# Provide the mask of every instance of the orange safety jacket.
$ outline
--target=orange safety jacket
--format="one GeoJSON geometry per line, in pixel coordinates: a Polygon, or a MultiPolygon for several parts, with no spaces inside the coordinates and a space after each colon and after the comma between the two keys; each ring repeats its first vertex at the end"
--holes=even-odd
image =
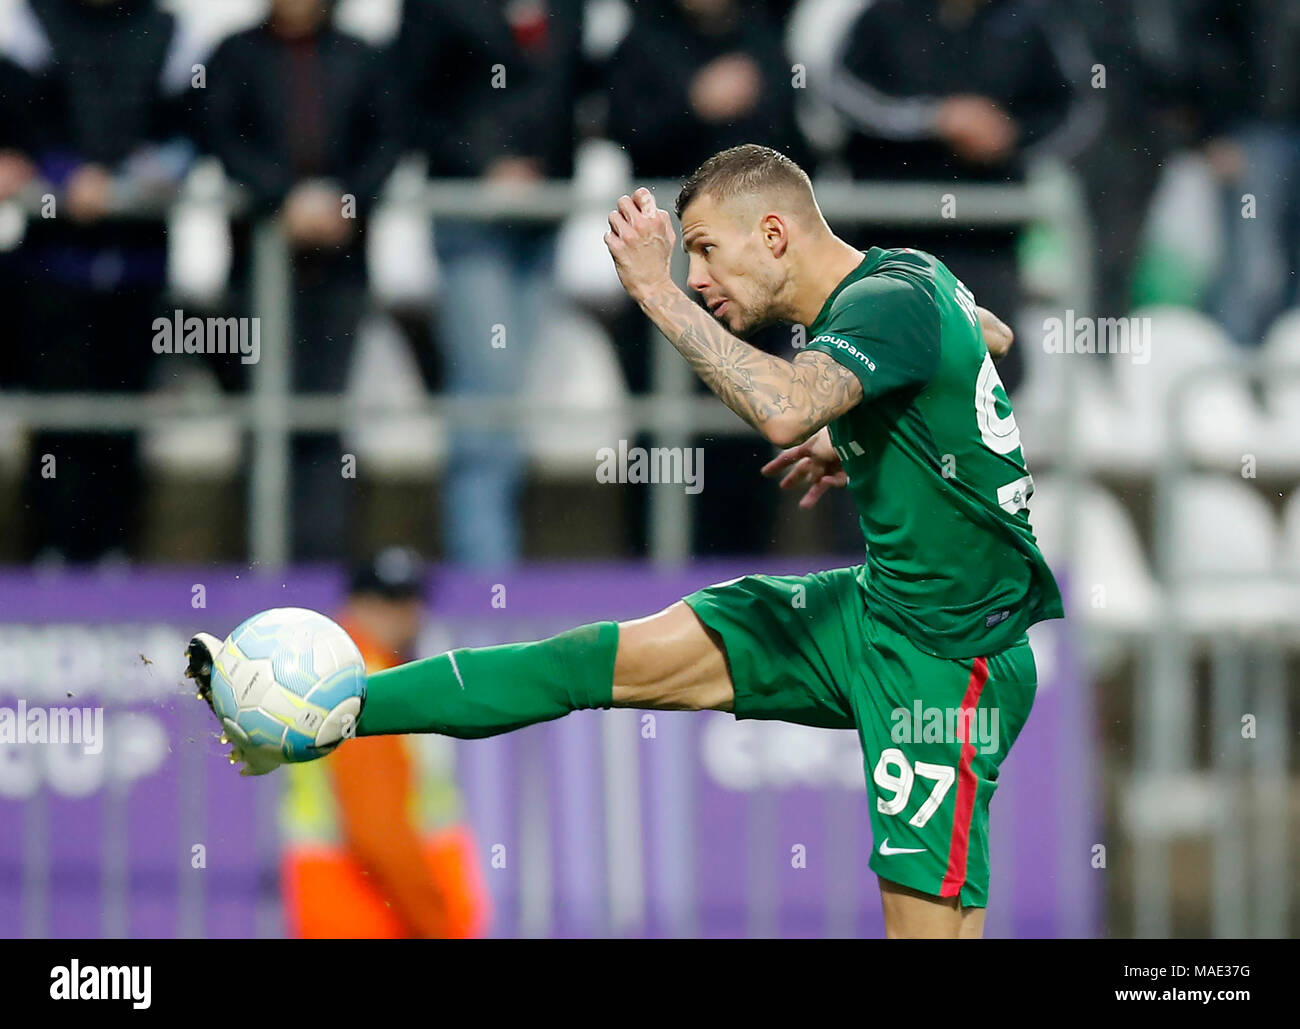
{"type": "MultiPolygon", "coordinates": [[[[459,793],[449,769],[428,752],[440,746],[444,760],[450,757],[450,741],[431,737],[375,736],[345,741],[334,753],[319,761],[285,766],[288,780],[281,817],[285,840],[280,874],[289,935],[300,938],[467,938],[485,935],[490,915],[490,900],[484,884],[475,838],[462,817],[459,793]]],[[[399,664],[399,657],[342,617],[338,621],[357,643],[370,673],[399,664]]]]}

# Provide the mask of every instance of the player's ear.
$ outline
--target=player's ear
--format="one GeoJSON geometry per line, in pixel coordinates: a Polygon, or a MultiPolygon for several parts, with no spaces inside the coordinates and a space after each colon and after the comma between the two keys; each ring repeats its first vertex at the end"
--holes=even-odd
{"type": "Polygon", "coordinates": [[[789,242],[788,227],[785,222],[778,214],[769,213],[760,220],[760,232],[773,257],[778,258],[782,257],[785,252],[789,242]]]}

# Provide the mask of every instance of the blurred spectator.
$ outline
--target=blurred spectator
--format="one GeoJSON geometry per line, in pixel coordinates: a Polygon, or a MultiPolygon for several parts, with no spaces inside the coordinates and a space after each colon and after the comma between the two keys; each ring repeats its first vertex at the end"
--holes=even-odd
{"type": "MultiPolygon", "coordinates": [[[[767,7],[753,0],[657,0],[635,5],[632,25],[610,62],[608,76],[609,105],[608,136],[627,150],[636,179],[682,179],[716,152],[747,142],[768,145],[789,155],[811,173],[811,155],[795,123],[791,64],[783,49],[780,26],[769,19],[767,7]]],[[[707,444],[708,485],[694,502],[694,551],[700,554],[755,553],[769,549],[778,496],[755,480],[756,471],[771,455],[763,441],[737,437],[694,439],[692,446],[707,444]],[[736,497],[743,497],[748,517],[735,519],[736,497]]],[[[634,304],[625,304],[614,330],[629,386],[638,393],[649,389],[650,338],[643,315],[634,304]]],[[[789,357],[789,328],[777,327],[758,333],[751,343],[789,357]]],[[[643,547],[645,504],[633,516],[634,547],[643,547]]],[[[670,207],[671,196],[659,202],[670,207]]]]}
{"type": "MultiPolygon", "coordinates": [[[[187,127],[191,66],[201,56],[170,14],[160,11],[153,0],[24,0],[11,13],[8,56],[30,76],[28,104],[20,119],[27,122],[26,155],[56,202],[29,223],[25,241],[11,262],[24,298],[14,372],[20,386],[37,391],[137,391],[144,388],[152,355],[152,316],[165,279],[167,251],[163,220],[124,212],[134,203],[168,200],[186,171],[193,149],[178,139],[187,127]]],[[[32,438],[26,486],[30,552],[46,559],[89,560],[129,550],[140,481],[135,436],[129,433],[38,432],[32,438]]],[[[10,150],[2,159],[10,190],[27,173],[21,155],[10,150]]]]}
{"type": "MultiPolygon", "coordinates": [[[[398,102],[379,53],[366,44],[331,27],[329,0],[273,0],[266,22],[224,40],[211,60],[208,78],[207,136],[228,175],[251,193],[252,209],[234,228],[233,282],[238,293],[249,289],[251,223],[272,214],[278,215],[293,252],[293,303],[292,388],[298,392],[343,394],[357,327],[367,299],[365,236],[368,216],[396,162],[398,102]]],[[[329,560],[345,552],[353,497],[341,463],[341,445],[336,433],[298,433],[293,440],[292,556],[300,560],[329,560]]],[[[245,368],[233,357],[223,363],[228,374],[245,368]]]]}
{"type": "MultiPolygon", "coordinates": [[[[574,111],[580,71],[582,0],[406,0],[394,61],[405,79],[409,141],[426,156],[432,177],[474,179],[494,188],[521,189],[540,179],[571,177],[575,144],[574,111]]],[[[446,348],[446,389],[461,396],[508,396],[518,394],[525,370],[548,315],[556,229],[549,225],[450,218],[435,221],[434,242],[442,273],[442,293],[438,308],[439,339],[446,348]]],[[[512,564],[520,555],[519,495],[526,466],[517,431],[452,428],[443,499],[446,551],[452,561],[483,566],[512,564]]]]}
{"type": "MultiPolygon", "coordinates": [[[[453,740],[431,736],[378,736],[348,740],[325,760],[289,766],[282,821],[287,840],[282,866],[282,886],[290,935],[300,938],[464,938],[484,935],[490,908],[472,834],[461,821],[461,801],[450,768],[453,740]]],[[[393,546],[353,569],[346,604],[336,618],[360,649],[369,674],[413,659],[421,623],[426,615],[423,597],[423,568],[415,553],[393,546]]]]}
{"type": "MultiPolygon", "coordinates": [[[[1085,86],[1088,68],[1075,66],[1076,56],[1086,52],[1079,34],[1065,18],[1047,20],[1040,5],[1028,0],[875,0],[858,16],[835,59],[824,93],[851,126],[844,153],[853,178],[973,184],[1023,182],[1026,158],[1036,149],[1070,153],[1080,148],[1087,125],[1074,91],[1085,86]]],[[[1012,323],[1022,302],[1016,251],[1017,228],[962,228],[961,190],[955,190],[956,212],[952,228],[867,230],[853,240],[860,245],[909,246],[936,254],[971,288],[979,302],[1012,323]]],[[[1014,390],[1022,374],[1023,350],[1014,347],[998,370],[1008,390],[1014,390]]]]}
{"type": "MultiPolygon", "coordinates": [[[[30,156],[33,149],[30,127],[37,115],[34,80],[16,63],[0,53],[0,204],[20,194],[36,177],[36,169],[30,156]]],[[[22,315],[26,302],[25,289],[19,284],[20,262],[16,251],[8,240],[0,246],[0,306],[12,324],[23,325],[22,315]]],[[[17,341],[6,347],[0,347],[0,389],[22,386],[23,363],[19,355],[24,343],[17,341]]]]}
{"type": "Polygon", "coordinates": [[[9,200],[22,190],[35,176],[36,170],[29,155],[32,148],[32,125],[39,113],[35,105],[35,84],[31,77],[17,64],[0,53],[0,201],[9,200]]]}
{"type": "Polygon", "coordinates": [[[1198,84],[1207,156],[1223,188],[1224,249],[1219,280],[1210,307],[1231,336],[1244,345],[1258,345],[1276,315],[1299,301],[1297,274],[1300,270],[1300,238],[1296,231],[1300,208],[1297,192],[1300,169],[1300,5],[1272,0],[1206,0],[1191,38],[1200,55],[1198,84]],[[1254,197],[1248,211],[1244,195],[1254,197]]]}
{"type": "Polygon", "coordinates": [[[1192,108],[1192,93],[1196,62],[1184,22],[1185,0],[1110,0],[1104,5],[1077,5],[1067,0],[1056,0],[1061,17],[1078,17],[1100,72],[1088,70],[1089,84],[1097,83],[1093,96],[1102,103],[1103,126],[1076,161],[1090,212],[1097,259],[1093,261],[1095,304],[1099,317],[1126,317],[1132,307],[1134,282],[1150,202],[1164,169],[1166,156],[1191,141],[1195,121],[1192,108]]]}
{"type": "Polygon", "coordinates": [[[782,151],[807,168],[810,156],[795,124],[791,67],[783,48],[780,26],[769,21],[765,7],[753,0],[653,0],[635,5],[631,27],[609,63],[609,137],[626,149],[637,177],[681,179],[718,151],[747,142],[760,143],[782,151]]]}

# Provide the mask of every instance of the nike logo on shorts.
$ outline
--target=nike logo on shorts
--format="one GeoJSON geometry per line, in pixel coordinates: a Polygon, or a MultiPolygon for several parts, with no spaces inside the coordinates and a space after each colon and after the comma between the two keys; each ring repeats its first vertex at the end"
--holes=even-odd
{"type": "Polygon", "coordinates": [[[886,837],[879,846],[878,850],[881,856],[889,856],[899,854],[920,853],[924,852],[924,848],[899,848],[890,846],[888,837],[886,837]]]}

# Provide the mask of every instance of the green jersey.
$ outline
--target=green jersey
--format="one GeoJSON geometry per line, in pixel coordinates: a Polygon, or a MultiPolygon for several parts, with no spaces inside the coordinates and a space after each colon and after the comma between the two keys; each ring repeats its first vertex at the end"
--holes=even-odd
{"type": "Polygon", "coordinates": [[[972,293],[936,258],[915,250],[873,248],[833,292],[808,330],[808,348],[827,353],[854,373],[863,387],[864,400],[828,425],[831,440],[849,478],[868,552],[859,578],[871,613],[926,651],[947,659],[989,656],[1015,644],[1033,622],[1064,616],[1059,589],[1039,550],[1028,518],[1027,501],[1033,490],[1011,405],[985,345],[972,293]]]}

